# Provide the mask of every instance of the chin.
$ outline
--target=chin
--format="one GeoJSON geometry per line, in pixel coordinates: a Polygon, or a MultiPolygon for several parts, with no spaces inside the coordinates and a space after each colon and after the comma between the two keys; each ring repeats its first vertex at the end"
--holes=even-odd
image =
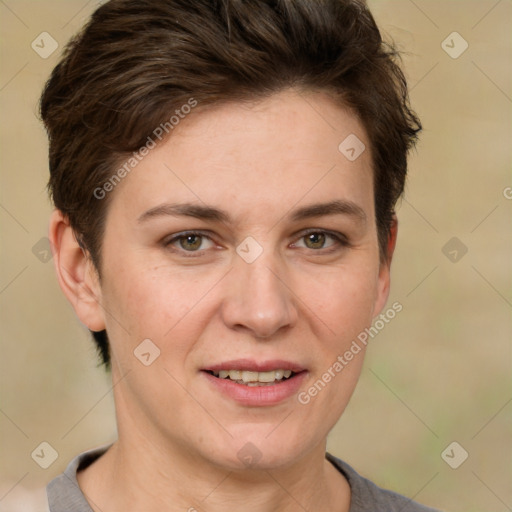
{"type": "MultiPolygon", "coordinates": [[[[251,470],[268,470],[283,469],[290,466],[304,454],[308,446],[303,434],[294,436],[290,435],[290,431],[283,426],[276,429],[282,428],[282,432],[269,434],[275,426],[270,428],[267,423],[264,428],[254,426],[240,429],[245,431],[246,435],[238,434],[228,441],[222,450],[209,451],[207,455],[211,462],[230,471],[251,470]]],[[[221,446],[220,442],[215,446],[221,446]]]]}

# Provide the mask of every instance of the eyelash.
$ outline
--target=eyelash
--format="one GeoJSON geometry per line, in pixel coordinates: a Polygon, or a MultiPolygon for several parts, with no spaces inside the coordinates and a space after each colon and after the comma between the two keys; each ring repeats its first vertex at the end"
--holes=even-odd
{"type": "MultiPolygon", "coordinates": [[[[312,251],[321,253],[322,254],[328,254],[337,250],[341,248],[346,248],[350,246],[350,244],[345,235],[341,233],[331,231],[322,229],[317,229],[311,228],[307,230],[302,232],[301,233],[297,240],[301,240],[309,235],[314,234],[322,234],[327,236],[334,240],[332,246],[315,250],[316,249],[310,249],[312,251]]],[[[309,249],[306,247],[305,249],[309,249]]]]}
{"type": "Polygon", "coordinates": [[[178,233],[174,235],[170,238],[164,240],[164,247],[169,248],[175,252],[180,253],[180,255],[187,257],[196,257],[200,256],[204,254],[205,250],[191,251],[187,251],[183,249],[175,248],[171,248],[172,244],[176,243],[183,239],[187,238],[189,236],[196,236],[208,239],[214,243],[211,234],[206,233],[201,231],[186,231],[178,233]]]}
{"type": "MultiPolygon", "coordinates": [[[[326,248],[312,249],[305,247],[301,247],[301,249],[308,249],[311,251],[322,254],[328,254],[342,248],[350,247],[350,244],[346,237],[341,233],[331,231],[323,229],[317,229],[311,228],[311,229],[301,232],[296,240],[299,241],[312,234],[322,234],[334,240],[334,243],[330,246],[326,248]]],[[[197,257],[202,256],[207,249],[194,251],[187,251],[183,249],[175,248],[171,248],[172,245],[189,236],[196,236],[208,239],[215,244],[212,238],[211,234],[200,231],[191,230],[178,233],[169,238],[165,239],[163,243],[166,248],[170,248],[174,251],[185,257],[197,257]]],[[[292,245],[298,242],[294,242],[292,245]]]]}

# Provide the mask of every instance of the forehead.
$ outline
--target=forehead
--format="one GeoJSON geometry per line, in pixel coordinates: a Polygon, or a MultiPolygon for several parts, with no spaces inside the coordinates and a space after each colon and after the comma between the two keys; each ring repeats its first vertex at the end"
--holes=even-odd
{"type": "Polygon", "coordinates": [[[170,137],[151,150],[116,189],[111,208],[135,211],[142,211],[164,202],[197,202],[216,206],[242,214],[258,211],[278,213],[298,203],[343,199],[360,203],[365,210],[373,209],[373,181],[370,152],[369,143],[362,125],[350,110],[338,105],[324,93],[305,93],[289,90],[254,103],[228,103],[202,109],[198,107],[175,127],[170,137]]]}

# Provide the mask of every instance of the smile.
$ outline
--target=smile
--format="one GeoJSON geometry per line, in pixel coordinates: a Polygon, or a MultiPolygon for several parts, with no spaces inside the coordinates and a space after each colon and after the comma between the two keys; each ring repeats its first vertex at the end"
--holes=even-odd
{"type": "Polygon", "coordinates": [[[250,386],[265,386],[274,385],[284,381],[285,381],[296,374],[290,370],[277,369],[275,370],[265,371],[261,372],[241,370],[229,370],[211,371],[211,374],[220,379],[229,379],[235,383],[250,386]]]}
{"type": "Polygon", "coordinates": [[[252,359],[238,359],[212,365],[202,369],[201,373],[209,387],[215,392],[244,406],[261,407],[276,405],[296,395],[309,372],[305,367],[293,362],[278,359],[263,361],[259,361],[252,359]]]}

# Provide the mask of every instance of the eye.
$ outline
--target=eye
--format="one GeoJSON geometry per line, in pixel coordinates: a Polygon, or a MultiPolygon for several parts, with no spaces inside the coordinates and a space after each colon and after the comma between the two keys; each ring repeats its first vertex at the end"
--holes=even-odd
{"type": "Polygon", "coordinates": [[[302,238],[304,240],[305,246],[311,249],[319,249],[323,248],[326,242],[327,237],[325,233],[319,233],[311,233],[307,235],[302,238]]]}
{"type": "Polygon", "coordinates": [[[208,249],[214,246],[214,244],[210,238],[200,233],[186,232],[174,236],[166,242],[166,246],[171,247],[178,250],[182,250],[188,252],[196,252],[208,249]]]}
{"type": "Polygon", "coordinates": [[[298,247],[316,250],[334,248],[337,246],[344,246],[348,245],[346,241],[342,235],[336,235],[336,234],[317,230],[319,231],[311,231],[305,234],[296,242],[292,244],[294,247],[298,247]]]}

